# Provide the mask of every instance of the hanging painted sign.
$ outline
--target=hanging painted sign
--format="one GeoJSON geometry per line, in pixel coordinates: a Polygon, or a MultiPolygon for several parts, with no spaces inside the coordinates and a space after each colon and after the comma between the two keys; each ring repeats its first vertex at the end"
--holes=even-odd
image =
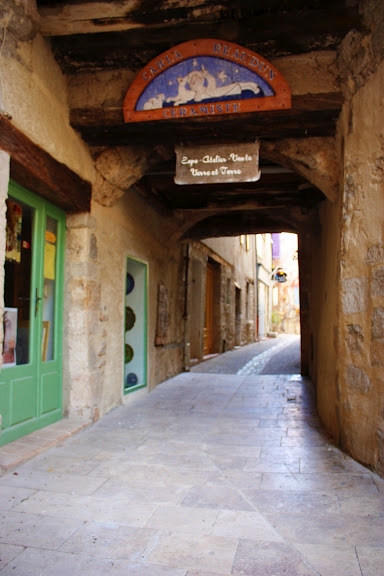
{"type": "Polygon", "coordinates": [[[274,275],[275,282],[276,281],[280,283],[285,283],[287,280],[287,273],[285,273],[283,269],[279,268],[278,268],[274,275]]]}
{"type": "Polygon", "coordinates": [[[174,180],[176,184],[198,184],[221,183],[246,182],[256,181],[260,179],[259,160],[259,142],[255,143],[220,145],[178,146],[175,147],[176,155],[176,174],[174,180]]]}
{"type": "Polygon", "coordinates": [[[188,118],[269,110],[287,109],[291,107],[291,96],[288,84],[276,68],[261,56],[245,48],[232,43],[213,39],[201,39],[181,44],[153,59],[138,75],[126,93],[123,108],[125,122],[132,122],[179,118],[188,118]]]}

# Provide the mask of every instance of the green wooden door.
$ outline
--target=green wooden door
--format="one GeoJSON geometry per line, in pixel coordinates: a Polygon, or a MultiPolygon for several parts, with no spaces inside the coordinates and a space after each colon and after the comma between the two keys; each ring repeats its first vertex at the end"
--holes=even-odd
{"type": "Polygon", "coordinates": [[[7,205],[6,252],[4,293],[4,314],[3,318],[4,338],[2,357],[3,365],[0,376],[0,413],[2,417],[2,427],[0,435],[0,446],[60,419],[62,415],[62,306],[63,284],[63,256],[65,221],[64,213],[16,184],[10,183],[7,205]]]}

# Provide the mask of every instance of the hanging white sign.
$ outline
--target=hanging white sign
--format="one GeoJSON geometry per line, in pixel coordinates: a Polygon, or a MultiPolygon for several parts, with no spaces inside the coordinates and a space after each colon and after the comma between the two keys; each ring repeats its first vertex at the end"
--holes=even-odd
{"type": "Polygon", "coordinates": [[[259,141],[254,143],[219,145],[185,146],[176,146],[176,168],[175,183],[181,185],[240,182],[251,182],[259,180],[261,173],[259,169],[259,141]]]}

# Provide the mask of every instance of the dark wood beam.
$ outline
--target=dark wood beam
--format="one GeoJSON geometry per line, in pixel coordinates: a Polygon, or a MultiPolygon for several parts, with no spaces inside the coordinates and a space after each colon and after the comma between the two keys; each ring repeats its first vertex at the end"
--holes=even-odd
{"type": "Polygon", "coordinates": [[[283,208],[287,209],[291,206],[306,206],[310,207],[325,198],[316,188],[311,196],[309,194],[307,199],[303,199],[301,195],[287,191],[282,188],[278,193],[271,191],[265,191],[261,194],[255,194],[252,196],[245,196],[233,193],[225,195],[225,194],[218,192],[207,198],[201,194],[195,197],[190,195],[186,192],[182,198],[167,197],[168,202],[173,208],[178,210],[205,209],[214,209],[219,211],[231,209],[245,208],[255,210],[260,210],[266,208],[283,208]]]}
{"type": "MultiPolygon", "coordinates": [[[[151,2],[152,10],[143,10],[145,2],[134,12],[125,9],[125,16],[118,15],[118,6],[122,12],[122,2],[115,1],[116,18],[98,17],[94,10],[95,2],[86,4],[87,12],[82,8],[83,18],[70,17],[64,19],[58,7],[41,9],[43,34],[52,36],[52,44],[56,57],[64,71],[71,72],[101,69],[127,69],[138,71],[151,59],[179,43],[198,38],[214,38],[235,42],[261,54],[266,58],[327,49],[335,49],[350,29],[362,29],[361,18],[356,7],[346,7],[344,2],[333,2],[323,6],[299,7],[297,2],[292,3],[283,10],[280,5],[272,10],[265,7],[260,10],[254,7],[236,10],[236,2],[222,2],[223,6],[209,2],[208,12],[180,6],[170,10],[157,10],[151,2]]],[[[68,12],[71,6],[66,4],[63,10],[68,12]]]]}
{"type": "MultiPolygon", "coordinates": [[[[72,108],[70,112],[70,119],[71,123],[76,129],[81,131],[88,128],[94,128],[101,129],[110,127],[116,129],[117,125],[124,125],[123,110],[122,103],[119,107],[115,106],[92,108],[72,108]]],[[[335,110],[338,113],[341,109],[344,100],[342,93],[338,92],[327,93],[305,94],[292,96],[292,107],[290,111],[290,115],[311,111],[326,112],[330,113],[335,110]]],[[[146,125],[155,126],[158,122],[142,123],[140,125],[145,131],[146,125]]],[[[228,118],[218,117],[220,122],[222,120],[228,121],[228,118]]],[[[266,113],[257,113],[260,115],[266,113]]],[[[276,114],[275,111],[272,116],[276,114]]]]}
{"type": "Polygon", "coordinates": [[[268,208],[272,210],[278,208],[284,210],[288,210],[293,207],[299,207],[306,211],[325,199],[324,195],[317,189],[313,188],[305,197],[299,192],[291,192],[282,187],[278,192],[271,190],[251,196],[246,196],[239,194],[232,193],[225,194],[221,192],[213,193],[207,198],[203,193],[192,195],[186,190],[183,196],[176,197],[171,194],[165,194],[153,189],[151,193],[141,187],[135,187],[143,197],[156,199],[161,202],[171,210],[191,211],[192,210],[214,210],[218,212],[232,210],[261,210],[268,208]]]}
{"type": "Polygon", "coordinates": [[[162,201],[172,210],[191,210],[212,209],[223,210],[244,208],[257,210],[269,207],[274,208],[279,207],[287,209],[291,206],[301,206],[307,209],[325,199],[323,193],[315,187],[310,185],[307,181],[298,174],[293,172],[269,173],[263,173],[263,166],[260,181],[240,184],[215,184],[179,186],[175,184],[173,178],[174,174],[154,174],[144,177],[136,186],[137,190],[145,197],[151,196],[162,201]],[[305,185],[305,189],[300,188],[305,185]]]}
{"type": "Polygon", "coordinates": [[[91,190],[91,184],[81,178],[66,166],[55,159],[28,138],[13,125],[9,119],[0,114],[0,148],[8,153],[11,158],[11,177],[20,184],[68,212],[86,212],[90,210],[91,190]]]}
{"type": "Polygon", "coordinates": [[[71,125],[79,131],[86,142],[93,146],[105,145],[110,146],[137,145],[156,144],[173,145],[177,143],[203,141],[207,143],[242,141],[253,141],[255,137],[273,139],[300,137],[323,137],[334,136],[343,100],[342,94],[329,94],[293,96],[292,109],[288,110],[243,114],[238,114],[230,116],[202,117],[190,119],[177,119],[124,124],[120,111],[116,112],[120,118],[117,123],[105,125],[102,111],[71,110],[71,125]]]}
{"type": "Polygon", "coordinates": [[[235,236],[248,233],[252,234],[268,232],[287,232],[298,233],[301,224],[308,216],[300,214],[300,209],[279,209],[275,210],[268,209],[256,211],[234,211],[223,214],[210,216],[197,223],[184,233],[183,238],[189,240],[199,240],[210,237],[235,236]]]}
{"type": "Polygon", "coordinates": [[[266,208],[273,209],[278,208],[283,209],[287,209],[291,206],[299,206],[298,200],[287,194],[286,196],[283,195],[279,198],[275,198],[266,194],[265,196],[258,199],[252,200],[241,198],[217,198],[206,204],[202,200],[200,203],[194,202],[185,202],[181,205],[174,206],[174,209],[181,210],[202,210],[207,209],[214,210],[219,213],[223,211],[244,209],[245,210],[262,210],[266,208]]]}
{"type": "Polygon", "coordinates": [[[339,115],[339,111],[304,112],[300,114],[295,114],[288,111],[261,114],[259,115],[237,115],[236,119],[216,121],[211,119],[204,119],[204,123],[197,119],[193,122],[186,120],[160,121],[156,123],[150,122],[144,124],[123,124],[106,127],[81,127],[74,125],[74,128],[80,132],[84,140],[91,146],[122,146],[156,144],[173,145],[179,143],[192,143],[197,142],[214,143],[218,141],[230,143],[234,141],[243,142],[252,141],[256,138],[278,139],[285,138],[328,137],[335,135],[337,119],[339,115]]]}
{"type": "Polygon", "coordinates": [[[227,17],[231,11],[227,1],[213,5],[210,0],[202,0],[198,6],[177,6],[170,8],[163,8],[160,2],[154,3],[146,7],[144,2],[138,7],[138,2],[130,0],[109,1],[109,2],[93,0],[92,2],[82,2],[63,5],[59,4],[55,6],[53,2],[47,5],[43,2],[40,8],[41,24],[41,33],[45,36],[65,36],[77,34],[87,34],[105,32],[115,32],[134,29],[140,29],[150,26],[159,26],[170,21],[175,27],[186,20],[198,21],[202,19],[202,15],[211,20],[227,17]]]}

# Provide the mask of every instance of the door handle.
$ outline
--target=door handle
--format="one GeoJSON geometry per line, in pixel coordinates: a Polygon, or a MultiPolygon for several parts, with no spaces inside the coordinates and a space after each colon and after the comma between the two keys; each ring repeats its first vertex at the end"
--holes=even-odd
{"type": "Polygon", "coordinates": [[[39,306],[39,302],[43,299],[40,297],[38,297],[37,288],[36,288],[35,305],[35,318],[37,315],[39,306]]]}

